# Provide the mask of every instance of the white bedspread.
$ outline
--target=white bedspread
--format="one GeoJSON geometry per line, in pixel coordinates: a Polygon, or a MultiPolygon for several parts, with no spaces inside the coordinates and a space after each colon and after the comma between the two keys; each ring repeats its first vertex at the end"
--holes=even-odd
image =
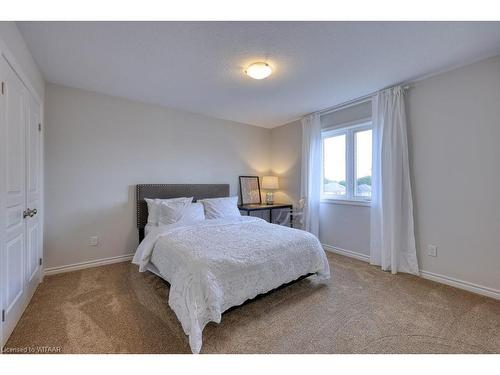
{"type": "Polygon", "coordinates": [[[170,284],[169,304],[177,316],[189,340],[193,353],[199,353],[202,345],[202,332],[206,324],[211,321],[219,323],[223,312],[233,306],[239,305],[252,298],[309,273],[315,273],[319,279],[328,279],[330,275],[329,265],[323,249],[317,238],[308,232],[268,223],[260,218],[242,216],[233,218],[207,220],[193,224],[175,224],[151,229],[149,233],[139,246],[132,262],[138,265],[141,272],[145,271],[150,261],[170,284]]]}

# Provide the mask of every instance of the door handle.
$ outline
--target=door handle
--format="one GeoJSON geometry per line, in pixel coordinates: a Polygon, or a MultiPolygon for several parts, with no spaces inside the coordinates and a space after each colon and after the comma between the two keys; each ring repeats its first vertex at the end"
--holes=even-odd
{"type": "Polygon", "coordinates": [[[34,216],[37,214],[37,210],[36,208],[32,210],[32,209],[27,208],[23,213],[23,218],[25,218],[29,216],[29,217],[33,217],[34,216]]]}

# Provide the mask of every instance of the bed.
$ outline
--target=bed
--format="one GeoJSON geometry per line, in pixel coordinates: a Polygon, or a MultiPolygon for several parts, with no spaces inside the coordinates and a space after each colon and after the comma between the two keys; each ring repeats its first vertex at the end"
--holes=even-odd
{"type": "Polygon", "coordinates": [[[316,237],[304,231],[268,223],[260,218],[244,216],[225,217],[193,223],[175,223],[163,226],[149,227],[146,236],[147,212],[146,198],[164,198],[193,197],[193,201],[209,198],[229,197],[229,185],[224,184],[216,185],[211,184],[181,185],[164,184],[160,185],[137,185],[137,224],[141,241],[132,262],[138,265],[141,272],[150,271],[167,281],[170,285],[168,302],[189,338],[189,343],[193,353],[199,353],[202,346],[202,331],[208,322],[220,322],[224,311],[300,278],[312,276],[322,280],[330,279],[330,272],[325,253],[316,237]]]}

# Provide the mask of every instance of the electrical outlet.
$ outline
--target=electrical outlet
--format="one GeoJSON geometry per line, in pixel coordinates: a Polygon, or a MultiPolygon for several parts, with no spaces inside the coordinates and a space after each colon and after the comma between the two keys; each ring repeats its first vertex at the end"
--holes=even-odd
{"type": "Polygon", "coordinates": [[[88,241],[89,246],[98,246],[98,237],[96,236],[91,236],[93,237],[89,237],[89,243],[88,241]]]}
{"type": "Polygon", "coordinates": [[[428,245],[428,255],[430,256],[437,257],[437,246],[433,245],[428,245]]]}

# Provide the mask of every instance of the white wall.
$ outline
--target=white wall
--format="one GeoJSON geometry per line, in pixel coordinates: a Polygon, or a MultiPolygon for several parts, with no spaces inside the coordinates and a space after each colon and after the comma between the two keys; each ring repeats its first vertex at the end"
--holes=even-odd
{"type": "Polygon", "coordinates": [[[301,158],[301,143],[302,133],[300,120],[272,129],[271,134],[271,143],[272,147],[271,156],[271,167],[273,174],[278,176],[280,189],[275,194],[275,201],[280,202],[291,202],[296,203],[300,198],[300,180],[301,158]]]}
{"type": "Polygon", "coordinates": [[[497,196],[500,189],[500,56],[415,83],[407,97],[407,107],[409,123],[409,141],[416,222],[416,237],[419,250],[418,256],[420,267],[424,270],[500,290],[500,201],[497,196]],[[427,243],[439,246],[437,258],[427,256],[427,243]]]}
{"type": "Polygon", "coordinates": [[[45,82],[42,75],[37,66],[31,54],[28,49],[24,40],[15,23],[10,21],[8,22],[0,22],[0,38],[6,46],[25,75],[33,87],[34,90],[39,97],[43,101],[45,86],[45,82]]]}
{"type": "Polygon", "coordinates": [[[322,244],[331,246],[341,250],[345,250],[359,254],[362,256],[369,256],[370,240],[370,206],[332,203],[320,203],[320,219],[319,238],[322,244]]]}
{"type": "MultiPolygon", "coordinates": [[[[419,263],[421,270],[500,291],[500,200],[496,197],[500,184],[500,175],[498,165],[500,158],[500,56],[416,82],[407,96],[408,125],[411,169],[414,197],[415,225],[419,263]],[[427,244],[438,245],[438,257],[428,257],[427,244]]],[[[368,255],[369,243],[369,207],[330,205],[322,204],[320,212],[320,240],[325,244],[368,255]]],[[[280,171],[282,160],[300,158],[300,124],[296,122],[272,130],[272,170],[280,171]],[[288,147],[275,146],[277,138],[294,140],[288,147]],[[289,151],[289,156],[274,153],[289,151]],[[292,154],[297,149],[298,155],[292,154]]],[[[296,170],[288,170],[283,177],[292,176],[294,180],[300,181],[300,162],[296,170]]],[[[298,185],[283,193],[295,197],[299,189],[298,185]]]]}
{"type": "Polygon", "coordinates": [[[237,195],[238,175],[255,174],[262,175],[269,172],[271,130],[140,103],[47,83],[46,92],[46,217],[45,246],[46,268],[128,254],[134,251],[138,243],[135,214],[135,185],[141,183],[230,183],[232,195],[237,195]],[[89,236],[99,236],[99,247],[87,246],[89,236]]]}

